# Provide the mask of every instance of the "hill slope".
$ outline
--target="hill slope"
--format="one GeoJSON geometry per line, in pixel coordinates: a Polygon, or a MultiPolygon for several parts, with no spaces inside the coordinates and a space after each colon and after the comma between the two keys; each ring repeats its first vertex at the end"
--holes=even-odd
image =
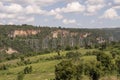
{"type": "Polygon", "coordinates": [[[35,52],[41,52],[43,50],[53,50],[57,49],[58,45],[60,45],[62,49],[64,49],[68,46],[73,47],[77,46],[79,47],[83,47],[87,45],[95,45],[97,43],[101,43],[115,41],[119,41],[120,39],[120,35],[119,37],[120,32],[120,28],[110,29],[81,29],[59,28],[41,27],[37,27],[29,25],[1,25],[0,28],[0,51],[3,53],[8,49],[10,48],[18,52],[18,53],[35,52]]]}

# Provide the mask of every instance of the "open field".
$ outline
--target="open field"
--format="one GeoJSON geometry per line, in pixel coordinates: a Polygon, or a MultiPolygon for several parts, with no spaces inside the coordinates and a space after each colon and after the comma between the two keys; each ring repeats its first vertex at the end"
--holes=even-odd
{"type": "MultiPolygon", "coordinates": [[[[62,59],[58,60],[46,60],[56,55],[58,54],[55,52],[52,53],[46,54],[30,57],[24,59],[31,59],[29,60],[35,63],[30,64],[21,66],[17,66],[17,64],[15,64],[21,60],[19,59],[17,59],[4,62],[0,63],[1,64],[10,64],[13,66],[7,70],[3,71],[0,71],[0,80],[16,80],[16,79],[18,72],[22,71],[26,66],[30,66],[31,65],[33,68],[33,72],[30,74],[26,74],[24,78],[24,80],[42,80],[53,79],[54,77],[54,71],[55,65],[59,63],[62,59]],[[35,62],[36,61],[38,62],[35,62]]],[[[83,49],[78,49],[80,50],[74,50],[72,51],[77,51],[82,53],[83,54],[84,54],[88,51],[93,51],[94,49],[87,50],[83,49]]],[[[61,55],[64,56],[65,56],[65,54],[69,51],[61,51],[61,55]]],[[[87,56],[87,59],[92,59],[95,57],[93,56],[92,56],[88,58],[87,56]]],[[[83,58],[85,58],[84,56],[83,58]]]]}

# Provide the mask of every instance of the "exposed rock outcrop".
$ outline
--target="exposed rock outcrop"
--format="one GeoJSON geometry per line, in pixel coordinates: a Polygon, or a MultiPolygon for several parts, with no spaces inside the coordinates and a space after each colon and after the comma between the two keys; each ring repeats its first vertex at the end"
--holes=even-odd
{"type": "Polygon", "coordinates": [[[63,30],[56,30],[58,31],[53,31],[52,34],[53,39],[54,38],[58,38],[59,33],[62,37],[66,37],[69,33],[69,31],[63,30]]]}
{"type": "Polygon", "coordinates": [[[10,32],[12,33],[7,36],[11,37],[22,36],[35,35],[41,32],[39,31],[41,30],[16,30],[12,32],[10,32]]]}
{"type": "Polygon", "coordinates": [[[8,54],[18,53],[19,52],[11,48],[8,48],[8,49],[4,51],[8,54]]]}

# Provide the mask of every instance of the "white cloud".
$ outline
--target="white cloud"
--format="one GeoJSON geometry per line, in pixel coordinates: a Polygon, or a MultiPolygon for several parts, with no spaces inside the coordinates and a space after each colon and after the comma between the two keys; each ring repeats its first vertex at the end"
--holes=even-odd
{"type": "Polygon", "coordinates": [[[104,0],[86,0],[86,2],[84,3],[93,5],[96,4],[104,4],[104,0]]]}
{"type": "Polygon", "coordinates": [[[4,5],[1,1],[0,4],[0,10],[1,12],[10,13],[18,13],[22,12],[24,8],[20,5],[15,3],[12,3],[8,5],[4,5]]]}
{"type": "Polygon", "coordinates": [[[0,2],[0,7],[4,5],[2,4],[4,3],[0,2]]]}
{"type": "Polygon", "coordinates": [[[113,6],[112,8],[116,9],[120,9],[120,5],[118,6],[113,6]]]}
{"type": "Polygon", "coordinates": [[[48,11],[50,12],[45,14],[49,15],[54,15],[58,14],[55,10],[50,10],[52,11],[48,11]]]}
{"type": "Polygon", "coordinates": [[[21,16],[17,17],[13,19],[12,19],[9,21],[17,24],[34,24],[35,18],[30,16],[21,16]]]}
{"type": "Polygon", "coordinates": [[[61,12],[61,8],[57,8],[53,11],[60,13],[61,12]]]}
{"type": "MultiPolygon", "coordinates": [[[[68,3],[67,6],[61,9],[61,12],[69,13],[70,12],[83,12],[85,10],[85,6],[80,4],[79,2],[71,2],[73,3],[68,3]]],[[[58,11],[60,11],[59,8],[58,11]]]]}
{"type": "Polygon", "coordinates": [[[13,25],[15,23],[12,22],[8,22],[9,25],[13,25]]]}
{"type": "Polygon", "coordinates": [[[58,14],[54,17],[57,19],[62,19],[64,17],[62,15],[58,14]]]}
{"type": "Polygon", "coordinates": [[[4,13],[0,13],[0,19],[11,19],[16,17],[16,14],[12,14],[4,13]]]}
{"type": "Polygon", "coordinates": [[[78,2],[73,2],[69,3],[65,6],[67,7],[53,9],[47,13],[45,14],[50,15],[54,15],[56,19],[62,19],[64,17],[60,14],[65,13],[72,13],[70,12],[74,13],[79,12],[83,12],[85,9],[85,7],[78,2]]]}
{"type": "Polygon", "coordinates": [[[23,8],[22,6],[18,4],[13,3],[11,4],[3,7],[3,8],[6,12],[11,13],[18,13],[22,12],[23,8]]]}
{"type": "Polygon", "coordinates": [[[98,4],[100,5],[87,5],[87,9],[86,9],[89,14],[94,14],[99,10],[104,7],[102,6],[104,5],[98,4]]]}
{"type": "Polygon", "coordinates": [[[32,4],[37,5],[41,6],[39,7],[43,6],[47,6],[55,3],[61,1],[65,1],[63,0],[0,0],[1,2],[8,3],[15,3],[23,5],[34,5],[32,4]]]}
{"type": "Polygon", "coordinates": [[[102,16],[100,18],[113,19],[119,19],[120,18],[115,9],[111,8],[107,10],[106,10],[102,16]]]}
{"type": "Polygon", "coordinates": [[[120,0],[114,0],[115,3],[120,4],[120,0]]]}
{"type": "MultiPolygon", "coordinates": [[[[64,18],[62,14],[65,13],[72,13],[83,12],[85,10],[85,6],[81,5],[79,2],[75,1],[70,3],[69,3],[65,6],[67,7],[53,9],[49,11],[46,13],[44,14],[49,15],[55,16],[56,19],[63,19],[64,18]]],[[[73,23],[76,21],[71,20],[73,21],[64,19],[63,22],[66,23],[73,23]]]]}
{"type": "Polygon", "coordinates": [[[59,0],[22,0],[22,1],[27,3],[30,4],[35,4],[41,6],[47,6],[55,3],[61,1],[59,0]]]}
{"type": "MultiPolygon", "coordinates": [[[[7,23],[12,22],[17,24],[22,23],[20,24],[25,23],[27,24],[28,23],[34,22],[35,18],[34,17],[35,14],[40,14],[38,15],[43,14],[44,14],[44,10],[41,10],[40,7],[34,4],[30,4],[26,6],[23,7],[22,4],[15,3],[4,4],[3,2],[5,1],[1,2],[0,3],[0,20],[1,18],[4,22],[5,19],[6,22],[4,23],[7,23]]],[[[8,0],[10,1],[6,0],[9,2],[13,2],[11,1],[13,0],[8,0]]],[[[14,2],[14,0],[13,1],[14,2]]]]}
{"type": "Polygon", "coordinates": [[[64,18],[63,17],[63,16],[55,10],[50,10],[52,11],[45,12],[44,15],[52,16],[56,16],[54,17],[59,20],[64,18]]]}
{"type": "MultiPolygon", "coordinates": [[[[49,21],[49,17],[46,16],[51,16],[57,20],[58,20],[64,23],[65,24],[71,24],[78,25],[75,19],[72,19],[71,20],[71,15],[74,16],[74,14],[76,19],[76,15],[78,15],[79,18],[80,16],[80,22],[82,19],[86,19],[89,17],[87,16],[86,15],[93,15],[97,14],[100,15],[100,12],[101,14],[103,10],[100,9],[105,9],[104,7],[108,8],[112,8],[107,10],[106,10],[102,16],[100,17],[103,18],[112,19],[116,19],[120,18],[119,16],[120,16],[117,12],[120,8],[119,4],[120,2],[120,0],[0,0],[0,21],[5,24],[10,22],[11,23],[23,24],[24,23],[28,24],[31,23],[39,24],[38,22],[39,21],[35,22],[35,20],[41,20],[40,24],[42,22],[42,19],[38,19],[39,17],[40,16],[47,17],[47,19],[45,21],[43,18],[43,21],[47,22],[49,21]],[[59,2],[63,2],[63,6],[55,5],[57,4],[54,4],[59,2]],[[82,16],[81,18],[81,14],[75,14],[76,13],[80,13],[85,14],[85,16],[82,16]],[[68,17],[69,17],[69,19],[65,19],[68,17]],[[36,18],[36,17],[38,17],[37,19],[36,18]]],[[[94,19],[93,21],[92,19],[91,23],[95,23],[94,19]]],[[[94,16],[96,17],[98,15],[94,16]]],[[[98,21],[97,23],[99,23],[98,21]]]]}
{"type": "Polygon", "coordinates": [[[71,20],[67,19],[64,19],[63,22],[65,24],[75,24],[76,22],[76,20],[72,19],[71,20]]]}
{"type": "Polygon", "coordinates": [[[86,11],[85,15],[94,15],[95,14],[105,6],[105,4],[104,0],[87,0],[85,1],[86,7],[86,11]]]}
{"type": "Polygon", "coordinates": [[[45,11],[40,9],[38,6],[34,5],[29,5],[25,8],[25,12],[28,14],[44,14],[45,11]]]}
{"type": "Polygon", "coordinates": [[[34,17],[29,17],[31,18],[28,18],[27,17],[26,22],[34,22],[35,18],[34,20],[34,17]]]}

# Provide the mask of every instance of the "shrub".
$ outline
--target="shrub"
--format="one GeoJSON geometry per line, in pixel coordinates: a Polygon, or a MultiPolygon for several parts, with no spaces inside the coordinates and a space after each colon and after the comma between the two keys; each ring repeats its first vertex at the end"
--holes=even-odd
{"type": "Polygon", "coordinates": [[[53,56],[45,59],[48,60],[59,60],[65,58],[62,56],[54,55],[56,56],[53,56]]]}
{"type": "Polygon", "coordinates": [[[79,49],[79,46],[75,46],[74,49],[77,50],[79,49]]]}
{"type": "Polygon", "coordinates": [[[72,50],[72,47],[68,46],[66,46],[65,50],[70,51],[68,50],[72,50]]]}
{"type": "Polygon", "coordinates": [[[112,61],[113,59],[111,54],[107,54],[102,52],[98,54],[97,55],[97,59],[102,65],[104,69],[105,74],[106,73],[111,73],[114,69],[115,71],[115,63],[112,61]]]}
{"type": "Polygon", "coordinates": [[[32,72],[32,66],[28,67],[25,67],[24,70],[24,74],[28,74],[32,72]]]}
{"type": "Polygon", "coordinates": [[[66,57],[69,58],[75,58],[80,57],[81,53],[77,52],[68,52],[67,54],[66,52],[66,57]]]}
{"type": "Polygon", "coordinates": [[[120,55],[120,52],[116,50],[113,50],[109,52],[111,53],[111,54],[114,59],[117,55],[120,55]]]}
{"type": "Polygon", "coordinates": [[[17,76],[17,80],[23,80],[25,75],[23,72],[19,72],[17,76]]]}
{"type": "Polygon", "coordinates": [[[70,62],[68,61],[62,61],[62,62],[55,66],[55,79],[58,80],[71,80],[73,77],[74,79],[74,77],[76,70],[75,66],[70,62]]]}
{"type": "Polygon", "coordinates": [[[8,65],[4,64],[0,66],[0,70],[8,70],[8,65]]]}

